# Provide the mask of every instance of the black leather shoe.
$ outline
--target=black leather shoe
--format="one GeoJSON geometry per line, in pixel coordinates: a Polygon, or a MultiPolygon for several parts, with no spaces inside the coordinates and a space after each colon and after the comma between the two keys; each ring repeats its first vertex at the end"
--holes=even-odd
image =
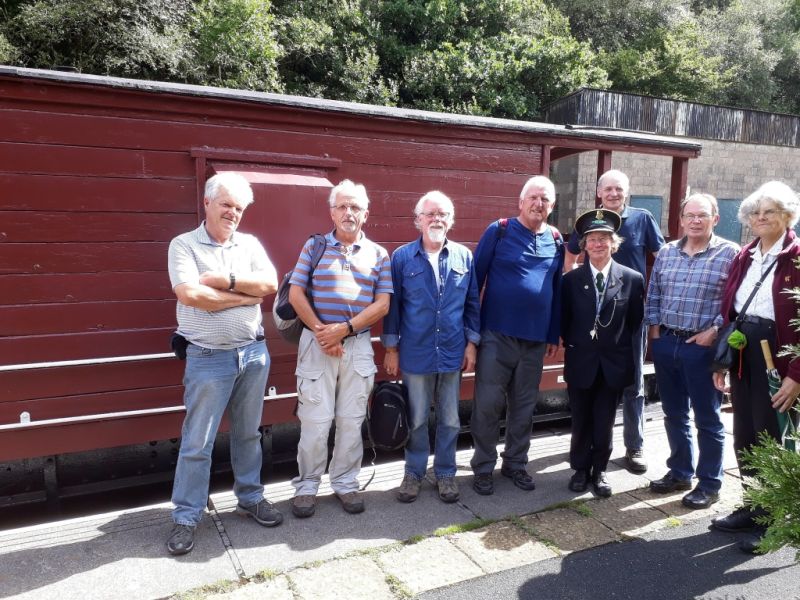
{"type": "Polygon", "coordinates": [[[592,478],[593,488],[595,495],[606,498],[612,496],[612,489],[609,483],[605,472],[601,471],[594,474],[592,478]]]}
{"type": "Polygon", "coordinates": [[[483,474],[475,474],[472,485],[475,492],[481,495],[492,495],[494,492],[493,476],[489,473],[485,473],[483,474]]]}
{"type": "Polygon", "coordinates": [[[568,487],[571,491],[578,492],[584,492],[587,490],[590,479],[588,471],[580,469],[575,471],[575,472],[570,479],[568,487]]]}
{"type": "Polygon", "coordinates": [[[759,545],[765,532],[764,527],[756,527],[754,533],[747,534],[745,538],[738,544],[739,549],[743,552],[754,555],[761,554],[759,547],[759,545]]]}
{"type": "Polygon", "coordinates": [[[683,491],[691,489],[691,480],[679,480],[674,477],[670,471],[665,476],[660,479],[651,481],[649,488],[652,492],[662,494],[670,493],[676,491],[683,491]]]}
{"type": "Polygon", "coordinates": [[[502,475],[511,479],[516,487],[526,491],[530,491],[535,489],[535,484],[532,478],[525,469],[514,469],[505,467],[501,467],[501,475],[502,475]]]}
{"type": "Polygon", "coordinates": [[[682,498],[682,505],[691,509],[704,509],[715,503],[719,500],[719,493],[708,492],[697,487],[696,488],[682,498]]]}
{"type": "Polygon", "coordinates": [[[711,523],[711,527],[718,530],[728,532],[745,532],[752,531],[756,526],[754,518],[758,514],[746,507],[742,507],[737,509],[729,515],[712,519],[711,523]]]}

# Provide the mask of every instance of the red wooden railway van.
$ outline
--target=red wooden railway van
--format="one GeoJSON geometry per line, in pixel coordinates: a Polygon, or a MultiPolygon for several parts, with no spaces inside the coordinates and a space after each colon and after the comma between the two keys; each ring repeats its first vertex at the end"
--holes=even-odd
{"type": "MultiPolygon", "coordinates": [[[[567,129],[561,126],[424,112],[249,92],[0,67],[0,461],[11,461],[178,437],[182,418],[182,363],[169,355],[168,339],[175,327],[175,303],[167,273],[166,256],[169,239],[198,225],[202,219],[202,184],[211,173],[240,171],[252,183],[256,200],[243,219],[242,230],[258,235],[281,274],[291,268],[307,235],[332,228],[326,202],[330,188],[346,177],[365,184],[371,201],[366,234],[391,250],[416,236],[412,214],[415,201],[428,190],[439,189],[455,200],[456,225],[450,236],[472,247],[491,220],[516,214],[518,193],[528,176],[548,172],[550,161],[577,152],[600,149],[599,167],[605,165],[614,149],[673,156],[673,203],[685,188],[688,159],[699,155],[698,144],[623,132],[567,129]]],[[[263,424],[293,420],[295,349],[281,340],[271,326],[271,298],[263,306],[272,363],[263,424]]],[[[545,370],[543,389],[561,388],[557,362],[545,370]]],[[[472,379],[466,376],[461,392],[471,399],[472,379]]]]}

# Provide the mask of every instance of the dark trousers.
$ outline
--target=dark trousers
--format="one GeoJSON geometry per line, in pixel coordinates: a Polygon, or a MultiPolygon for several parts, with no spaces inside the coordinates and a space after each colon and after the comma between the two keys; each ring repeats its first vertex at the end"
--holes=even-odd
{"type": "Polygon", "coordinates": [[[591,470],[595,473],[605,471],[612,451],[613,428],[617,407],[622,395],[622,390],[609,387],[602,372],[599,368],[591,388],[578,388],[567,385],[572,421],[572,434],[570,452],[570,466],[576,470],[591,470]]]}
{"type": "Polygon", "coordinates": [[[734,351],[734,362],[730,371],[731,398],[734,411],[734,421],[733,425],[734,445],[740,472],[744,476],[753,476],[754,472],[742,465],[740,453],[743,449],[748,448],[757,443],[759,432],[766,432],[778,441],[780,436],[776,412],[771,405],[771,396],[766,374],[766,366],[760,345],[760,340],[767,339],[775,356],[775,335],[774,324],[742,322],[740,328],[748,340],[743,351],[734,351]],[[742,356],[741,365],[741,377],[739,377],[740,352],[742,356]]]}

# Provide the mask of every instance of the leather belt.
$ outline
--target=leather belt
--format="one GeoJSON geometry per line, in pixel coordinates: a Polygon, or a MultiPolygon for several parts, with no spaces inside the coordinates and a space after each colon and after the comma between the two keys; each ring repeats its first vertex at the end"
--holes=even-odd
{"type": "Polygon", "coordinates": [[[697,331],[681,329],[674,329],[661,325],[660,328],[660,334],[672,335],[676,337],[683,338],[688,338],[693,336],[697,334],[697,331]]]}

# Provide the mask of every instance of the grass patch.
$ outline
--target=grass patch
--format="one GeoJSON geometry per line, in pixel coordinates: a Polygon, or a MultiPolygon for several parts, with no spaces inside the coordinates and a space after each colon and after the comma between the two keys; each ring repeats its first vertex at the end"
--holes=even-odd
{"type": "Polygon", "coordinates": [[[431,536],[440,537],[471,531],[498,522],[498,519],[487,519],[479,518],[468,522],[460,524],[456,524],[436,529],[431,536]]]}
{"type": "Polygon", "coordinates": [[[385,574],[385,580],[391,591],[396,597],[402,600],[408,600],[414,596],[409,589],[395,576],[390,574],[385,574]]]}
{"type": "Polygon", "coordinates": [[[576,512],[581,515],[585,517],[593,517],[593,512],[590,506],[586,503],[581,503],[573,507],[576,512]]]}
{"type": "Polygon", "coordinates": [[[170,600],[201,600],[210,595],[232,592],[240,586],[239,582],[227,580],[207,584],[184,592],[180,592],[170,597],[170,600]]]}
{"type": "Polygon", "coordinates": [[[667,527],[674,528],[679,527],[682,525],[682,521],[674,516],[671,516],[666,519],[665,523],[667,527]]]}
{"type": "Polygon", "coordinates": [[[255,574],[250,580],[253,583],[265,583],[273,580],[281,574],[281,572],[270,569],[265,569],[255,574]]]}

